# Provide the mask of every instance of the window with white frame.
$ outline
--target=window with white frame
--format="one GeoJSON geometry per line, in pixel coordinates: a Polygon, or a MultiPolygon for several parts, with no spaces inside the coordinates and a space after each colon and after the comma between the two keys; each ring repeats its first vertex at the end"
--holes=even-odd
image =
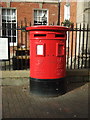
{"type": "Polygon", "coordinates": [[[40,10],[36,9],[38,10],[34,10],[34,25],[47,25],[48,23],[48,11],[47,10],[43,10],[43,9],[40,10]]]}
{"type": "MultiPolygon", "coordinates": [[[[67,2],[65,6],[64,4],[64,20],[70,20],[70,4],[68,3],[67,2]]],[[[66,42],[66,47],[68,47],[68,40],[66,42]]],[[[68,34],[69,34],[67,30],[67,38],[68,38],[68,34]]]]}
{"type": "Polygon", "coordinates": [[[65,6],[64,4],[64,20],[70,20],[70,4],[68,2],[65,6]]]}
{"type": "Polygon", "coordinates": [[[16,29],[17,25],[16,14],[16,9],[12,8],[2,8],[2,37],[7,37],[9,41],[10,45],[17,45],[17,33],[16,29]]]}

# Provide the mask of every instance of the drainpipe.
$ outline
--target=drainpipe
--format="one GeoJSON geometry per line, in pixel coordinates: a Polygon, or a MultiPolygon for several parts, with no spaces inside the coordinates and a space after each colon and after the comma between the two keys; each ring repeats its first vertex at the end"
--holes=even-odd
{"type": "Polygon", "coordinates": [[[58,21],[57,25],[60,25],[60,8],[61,0],[58,0],[58,21]]]}

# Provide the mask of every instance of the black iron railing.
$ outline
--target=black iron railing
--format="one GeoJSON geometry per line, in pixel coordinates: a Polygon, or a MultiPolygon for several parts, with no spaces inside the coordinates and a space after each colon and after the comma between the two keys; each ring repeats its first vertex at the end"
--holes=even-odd
{"type": "MultiPolygon", "coordinates": [[[[90,28],[88,24],[87,25],[85,24],[81,25],[76,24],[74,28],[73,28],[68,31],[67,32],[66,50],[66,65],[67,69],[77,69],[90,68],[90,28]]],[[[10,39],[9,40],[9,53],[10,55],[8,60],[6,61],[0,61],[0,63],[2,67],[1,69],[4,70],[22,70],[26,69],[26,70],[30,68],[29,65],[30,58],[29,55],[29,45],[30,43],[28,38],[28,34],[25,30],[26,25],[27,26],[31,26],[31,23],[27,23],[27,21],[25,18],[23,22],[22,20],[20,24],[19,22],[16,27],[2,26],[1,31],[3,31],[1,36],[0,37],[10,38],[10,36],[9,37],[10,31],[13,33],[16,31],[17,37],[17,45],[15,45],[15,41],[16,42],[13,38],[13,43],[11,47],[10,43],[10,39]]],[[[11,37],[14,38],[14,34],[12,34],[12,36],[11,37]]]]}
{"type": "Polygon", "coordinates": [[[76,23],[76,28],[72,29],[69,31],[68,30],[68,35],[67,42],[68,40],[68,45],[67,50],[68,48],[67,57],[67,68],[70,69],[79,69],[86,68],[90,68],[90,31],[88,23],[86,26],[85,24],[81,25],[81,23],[77,28],[77,24],[76,23]]]}

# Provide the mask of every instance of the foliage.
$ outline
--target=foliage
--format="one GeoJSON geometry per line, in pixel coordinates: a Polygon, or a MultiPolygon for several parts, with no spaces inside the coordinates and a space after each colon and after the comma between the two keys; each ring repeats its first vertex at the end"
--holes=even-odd
{"type": "Polygon", "coordinates": [[[70,27],[74,25],[74,23],[69,21],[70,20],[66,20],[62,22],[61,25],[68,27],[70,27]]]}

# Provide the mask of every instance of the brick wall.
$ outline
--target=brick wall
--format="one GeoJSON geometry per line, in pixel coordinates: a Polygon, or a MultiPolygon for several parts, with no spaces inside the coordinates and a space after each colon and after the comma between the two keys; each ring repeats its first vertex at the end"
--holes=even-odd
{"type": "Polygon", "coordinates": [[[76,2],[72,2],[71,5],[71,9],[70,13],[71,17],[70,15],[70,20],[75,23],[76,23],[76,16],[77,12],[76,14],[77,8],[77,3],[76,2]]]}
{"type": "MultiPolygon", "coordinates": [[[[17,19],[19,24],[23,19],[24,21],[24,16],[27,20],[29,25],[30,21],[33,25],[33,11],[35,8],[38,9],[36,8],[41,9],[47,9],[49,11],[49,15],[48,20],[49,24],[53,24],[51,23],[57,24],[58,14],[58,4],[56,3],[34,3],[30,2],[32,3],[28,2],[11,2],[10,5],[10,7],[15,7],[17,10],[17,19]]],[[[77,3],[75,2],[71,2],[70,5],[71,8],[70,19],[72,22],[76,23],[76,7],[77,3]]],[[[61,7],[60,11],[61,13],[60,12],[61,19],[61,23],[64,19],[64,8],[65,2],[61,2],[61,7]]],[[[0,6],[5,7],[7,7],[7,4],[5,2],[1,2],[0,5],[0,6]]]]}

